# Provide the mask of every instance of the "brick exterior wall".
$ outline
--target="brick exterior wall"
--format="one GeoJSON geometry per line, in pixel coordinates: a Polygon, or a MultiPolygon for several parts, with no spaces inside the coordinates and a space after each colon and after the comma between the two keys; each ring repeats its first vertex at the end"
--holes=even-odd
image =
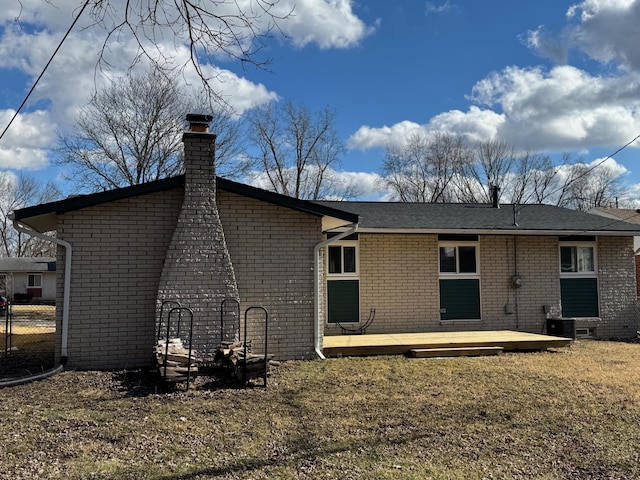
{"type": "MultiPolygon", "coordinates": [[[[243,312],[250,306],[264,306],[269,312],[269,325],[268,350],[279,359],[314,358],[313,332],[314,328],[314,308],[313,247],[322,240],[321,218],[223,191],[219,191],[218,198],[220,217],[224,226],[227,243],[236,274],[243,312]]],[[[254,320],[249,316],[249,338],[254,339],[254,348],[262,348],[264,334],[261,312],[257,311],[254,320]]]]}
{"type": "Polygon", "coordinates": [[[635,263],[636,289],[636,293],[639,298],[640,296],[640,255],[635,255],[635,263]]]}
{"type": "MultiPolygon", "coordinates": [[[[437,235],[359,234],[360,309],[361,322],[365,322],[372,307],[376,307],[376,317],[366,333],[416,332],[433,331],[439,329],[439,317],[437,243],[437,235]]],[[[333,335],[340,334],[340,327],[325,323],[325,335],[333,335]]]]}
{"type": "MultiPolygon", "coordinates": [[[[63,214],[58,216],[58,238],[71,242],[73,250],[69,317],[68,355],[70,368],[92,369],[133,368],[150,366],[151,348],[155,340],[156,299],[159,280],[171,236],[175,226],[183,195],[181,188],[108,203],[63,214]]],[[[66,250],[58,247],[58,298],[62,299],[66,250]]],[[[60,340],[58,336],[56,356],[60,357],[60,340]]],[[[58,312],[58,328],[61,322],[61,308],[58,312]]]]}
{"type": "Polygon", "coordinates": [[[482,235],[480,239],[480,261],[482,310],[483,316],[482,329],[494,330],[503,329],[517,330],[535,333],[544,333],[546,325],[545,305],[550,307],[550,316],[560,316],[559,256],[558,237],[536,236],[521,237],[507,236],[494,236],[482,235]],[[517,289],[512,287],[512,277],[517,274],[522,278],[523,285],[517,289]]]}
{"type": "MultiPolygon", "coordinates": [[[[635,259],[632,237],[599,237],[597,242],[600,309],[601,322],[595,325],[597,336],[601,338],[630,338],[635,337],[638,330],[638,317],[636,295],[635,259]]],[[[588,323],[583,326],[590,326],[588,323]]]]}
{"type": "MultiPolygon", "coordinates": [[[[111,369],[148,367],[151,363],[151,353],[156,333],[156,296],[165,258],[183,200],[182,188],[113,202],[60,215],[58,236],[73,245],[72,279],[68,347],[69,367],[84,369],[111,369]]],[[[218,206],[235,272],[242,304],[242,313],[249,306],[264,306],[269,312],[269,351],[278,359],[313,358],[313,246],[321,240],[321,218],[222,191],[218,195],[218,206]]],[[[262,317],[249,315],[249,337],[259,349],[263,340],[262,317]]],[[[62,298],[65,250],[61,247],[58,251],[58,296],[62,298]]],[[[219,312],[211,314],[212,322],[219,325],[219,312]]],[[[58,336],[56,356],[60,357],[60,340],[58,336]]]]}
{"type": "MultiPolygon", "coordinates": [[[[557,236],[479,235],[480,285],[482,321],[439,321],[438,235],[359,234],[361,322],[365,321],[371,307],[377,307],[376,319],[366,333],[480,330],[496,330],[509,329],[537,333],[546,333],[546,319],[561,316],[559,260],[559,244],[557,236]],[[521,288],[512,288],[512,277],[517,274],[523,279],[521,288]]],[[[599,269],[601,321],[579,320],[577,326],[596,326],[596,333],[599,338],[634,337],[637,325],[635,270],[631,237],[601,237],[598,242],[597,254],[599,269]]],[[[340,335],[339,327],[327,324],[325,319],[324,335],[340,335]]]]}

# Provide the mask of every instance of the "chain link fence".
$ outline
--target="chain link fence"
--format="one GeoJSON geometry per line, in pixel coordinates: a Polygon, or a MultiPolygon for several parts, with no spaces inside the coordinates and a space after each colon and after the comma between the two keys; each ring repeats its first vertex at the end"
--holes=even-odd
{"type": "Polygon", "coordinates": [[[34,375],[54,367],[55,359],[55,345],[56,325],[55,321],[56,307],[52,305],[36,304],[8,303],[4,311],[0,310],[0,378],[13,378],[34,375]]]}

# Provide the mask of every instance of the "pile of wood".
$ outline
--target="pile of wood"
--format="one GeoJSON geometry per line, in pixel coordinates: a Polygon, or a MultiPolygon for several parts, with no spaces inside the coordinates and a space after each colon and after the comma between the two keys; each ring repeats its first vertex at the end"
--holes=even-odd
{"type": "Polygon", "coordinates": [[[247,345],[247,353],[245,359],[245,347],[244,342],[223,342],[215,353],[214,362],[223,367],[230,369],[235,378],[242,383],[252,379],[263,378],[268,374],[269,368],[269,363],[271,356],[266,356],[263,354],[252,354],[250,344],[247,345]]]}
{"type": "Polygon", "coordinates": [[[184,346],[181,338],[171,338],[168,343],[163,339],[159,340],[155,348],[155,356],[160,375],[166,382],[174,383],[192,380],[197,376],[198,370],[196,359],[196,353],[193,349],[190,356],[188,347],[184,346]]]}

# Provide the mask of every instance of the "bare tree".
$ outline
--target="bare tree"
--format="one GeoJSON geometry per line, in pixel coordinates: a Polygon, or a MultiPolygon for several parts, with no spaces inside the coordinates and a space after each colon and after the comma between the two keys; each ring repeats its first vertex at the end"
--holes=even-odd
{"type": "Polygon", "coordinates": [[[509,178],[516,159],[516,154],[514,148],[504,141],[495,139],[476,143],[472,148],[473,156],[473,161],[464,163],[461,167],[461,174],[455,179],[459,189],[458,200],[466,202],[492,202],[490,186],[498,186],[499,200],[504,195],[509,178]]]}
{"type": "Polygon", "coordinates": [[[59,191],[51,182],[44,184],[40,183],[32,176],[22,175],[17,178],[5,171],[0,171],[0,257],[51,256],[55,256],[55,245],[51,243],[35,237],[25,236],[14,229],[8,215],[14,210],[32,205],[56,200],[61,196],[59,191]]]}
{"type": "Polygon", "coordinates": [[[559,164],[555,165],[549,156],[529,152],[519,153],[507,143],[501,140],[491,140],[477,143],[472,147],[466,147],[461,138],[447,134],[438,134],[429,139],[424,136],[416,135],[409,137],[403,146],[388,149],[382,170],[382,187],[388,189],[398,200],[410,202],[451,202],[486,203],[491,201],[490,186],[498,186],[500,194],[499,198],[515,204],[546,203],[584,211],[597,206],[608,206],[616,203],[616,199],[625,198],[627,191],[622,187],[621,171],[605,163],[594,166],[587,165],[581,159],[575,160],[568,154],[563,155],[559,164]]]}
{"type": "Polygon", "coordinates": [[[405,202],[443,202],[454,201],[458,198],[455,189],[454,180],[472,160],[472,151],[465,146],[461,137],[448,134],[436,134],[433,138],[417,135],[411,135],[403,146],[387,148],[382,170],[382,187],[387,189],[399,200],[405,202]]]}
{"type": "Polygon", "coordinates": [[[306,107],[288,102],[281,106],[271,104],[263,108],[255,109],[248,113],[248,137],[256,153],[248,156],[247,165],[252,169],[254,177],[263,178],[270,189],[283,194],[302,199],[338,198],[351,198],[357,194],[353,185],[342,179],[336,169],[345,150],[344,144],[338,137],[334,126],[335,112],[328,107],[314,114],[306,107]]]}
{"type": "Polygon", "coordinates": [[[70,167],[71,171],[66,175],[77,187],[91,191],[98,191],[139,184],[180,174],[183,169],[183,154],[181,136],[184,129],[183,121],[185,114],[194,111],[214,112],[214,119],[210,127],[217,135],[217,164],[219,175],[237,175],[233,159],[240,151],[239,125],[224,106],[214,111],[202,96],[190,98],[179,87],[177,78],[155,69],[145,75],[124,77],[92,96],[88,105],[81,110],[71,133],[60,136],[58,165],[70,167]]]}
{"type": "MultiPolygon", "coordinates": [[[[262,67],[270,63],[269,59],[259,58],[259,52],[265,47],[265,40],[275,30],[279,30],[278,22],[286,18],[292,13],[292,9],[280,7],[279,0],[158,0],[85,0],[90,16],[94,23],[105,30],[105,37],[100,49],[99,67],[108,69],[111,65],[109,57],[112,43],[118,43],[124,40],[137,47],[137,52],[131,60],[131,67],[144,60],[154,63],[166,73],[191,64],[207,87],[210,79],[203,65],[212,64],[214,59],[224,57],[239,61],[242,66],[251,65],[262,67]],[[160,43],[160,39],[173,39],[176,52],[186,46],[189,52],[188,59],[182,65],[176,62],[177,55],[160,43]]],[[[222,100],[221,94],[210,89],[210,93],[222,100]]]]}
{"type": "Polygon", "coordinates": [[[543,203],[556,184],[558,167],[555,167],[549,156],[528,152],[517,156],[513,166],[513,171],[509,181],[506,187],[507,191],[506,194],[511,203],[519,204],[526,203],[543,203]]]}
{"type": "Polygon", "coordinates": [[[592,167],[580,161],[565,164],[562,168],[563,179],[559,182],[560,184],[555,193],[550,199],[557,205],[582,211],[587,211],[592,208],[603,206],[607,207],[615,204],[615,199],[626,194],[622,184],[621,174],[609,165],[603,164],[596,167],[592,167]]]}

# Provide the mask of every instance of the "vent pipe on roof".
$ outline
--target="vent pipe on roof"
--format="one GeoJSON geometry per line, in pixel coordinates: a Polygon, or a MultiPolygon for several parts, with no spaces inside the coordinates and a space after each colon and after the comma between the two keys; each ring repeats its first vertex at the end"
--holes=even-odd
{"type": "Polygon", "coordinates": [[[491,185],[490,188],[491,191],[492,205],[493,208],[500,208],[499,201],[499,187],[496,185],[491,185]]]}

